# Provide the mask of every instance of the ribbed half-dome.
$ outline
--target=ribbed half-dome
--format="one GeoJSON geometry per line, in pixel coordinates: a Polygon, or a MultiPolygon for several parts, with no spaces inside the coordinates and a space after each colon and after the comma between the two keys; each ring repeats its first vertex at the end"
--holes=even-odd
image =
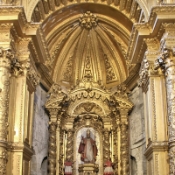
{"type": "Polygon", "coordinates": [[[61,22],[57,25],[53,24],[54,30],[46,35],[46,39],[49,47],[49,51],[52,59],[50,65],[53,69],[53,80],[56,82],[67,85],[75,85],[79,82],[84,82],[88,81],[109,87],[120,84],[125,80],[127,76],[126,57],[126,53],[128,48],[127,44],[129,37],[129,31],[122,25],[113,18],[109,18],[102,14],[92,13],[88,11],[82,14],[75,12],[70,19],[60,19],[61,22]]]}

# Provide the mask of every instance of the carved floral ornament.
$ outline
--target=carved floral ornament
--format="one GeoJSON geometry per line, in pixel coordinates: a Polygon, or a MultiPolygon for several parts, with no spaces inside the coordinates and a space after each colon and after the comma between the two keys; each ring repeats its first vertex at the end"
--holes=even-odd
{"type": "Polygon", "coordinates": [[[81,27],[87,29],[91,29],[92,27],[96,27],[97,26],[98,18],[95,16],[97,15],[95,15],[89,11],[88,11],[82,15],[79,20],[80,24],[81,27]]]}

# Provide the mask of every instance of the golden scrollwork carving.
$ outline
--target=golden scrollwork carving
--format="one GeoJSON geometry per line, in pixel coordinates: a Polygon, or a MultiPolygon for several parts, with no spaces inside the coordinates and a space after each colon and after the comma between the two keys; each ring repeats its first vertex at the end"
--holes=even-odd
{"type": "Polygon", "coordinates": [[[104,59],[106,71],[106,81],[109,82],[117,78],[116,77],[116,76],[114,71],[112,67],[110,61],[109,63],[109,59],[107,55],[105,53],[104,55],[104,59]]]}
{"type": "Polygon", "coordinates": [[[60,104],[62,101],[66,96],[66,94],[64,93],[59,85],[55,83],[56,84],[53,84],[48,93],[50,96],[45,105],[46,108],[49,109],[51,108],[56,109],[60,106],[60,104]]]}

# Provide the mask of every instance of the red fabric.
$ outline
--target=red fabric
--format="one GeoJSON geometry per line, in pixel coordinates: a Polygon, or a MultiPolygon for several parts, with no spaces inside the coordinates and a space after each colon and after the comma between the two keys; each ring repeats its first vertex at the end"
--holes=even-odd
{"type": "Polygon", "coordinates": [[[67,161],[63,164],[66,166],[72,166],[72,162],[68,161],[67,161]]]}
{"type": "Polygon", "coordinates": [[[104,165],[107,167],[112,167],[112,162],[109,160],[107,160],[104,165]]]}

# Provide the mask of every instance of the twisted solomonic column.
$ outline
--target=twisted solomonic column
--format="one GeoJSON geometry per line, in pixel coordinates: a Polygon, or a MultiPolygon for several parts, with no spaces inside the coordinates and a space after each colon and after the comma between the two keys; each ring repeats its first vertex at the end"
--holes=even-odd
{"type": "Polygon", "coordinates": [[[68,160],[73,161],[73,130],[69,129],[67,132],[67,144],[66,155],[67,159],[70,159],[68,160]]]}
{"type": "Polygon", "coordinates": [[[55,122],[51,122],[49,126],[49,135],[50,133],[49,138],[49,160],[48,158],[49,162],[48,168],[49,172],[49,175],[55,175],[56,169],[55,170],[56,164],[56,132],[57,124],[55,122]]]}
{"type": "Polygon", "coordinates": [[[113,145],[114,149],[113,147],[114,153],[114,172],[117,173],[118,171],[118,126],[117,126],[113,128],[113,143],[114,143],[113,145]]]}
{"type": "Polygon", "coordinates": [[[64,153],[63,149],[64,145],[63,144],[63,140],[64,130],[62,129],[60,129],[60,149],[59,162],[59,174],[62,175],[63,173],[63,159],[64,153]]]}
{"type": "Polygon", "coordinates": [[[108,159],[110,155],[110,144],[109,139],[110,133],[108,132],[111,132],[107,130],[109,129],[105,129],[104,132],[104,139],[103,143],[104,151],[103,150],[104,154],[103,152],[104,157],[103,155],[104,159],[104,163],[107,159],[108,161],[108,159]]]}

